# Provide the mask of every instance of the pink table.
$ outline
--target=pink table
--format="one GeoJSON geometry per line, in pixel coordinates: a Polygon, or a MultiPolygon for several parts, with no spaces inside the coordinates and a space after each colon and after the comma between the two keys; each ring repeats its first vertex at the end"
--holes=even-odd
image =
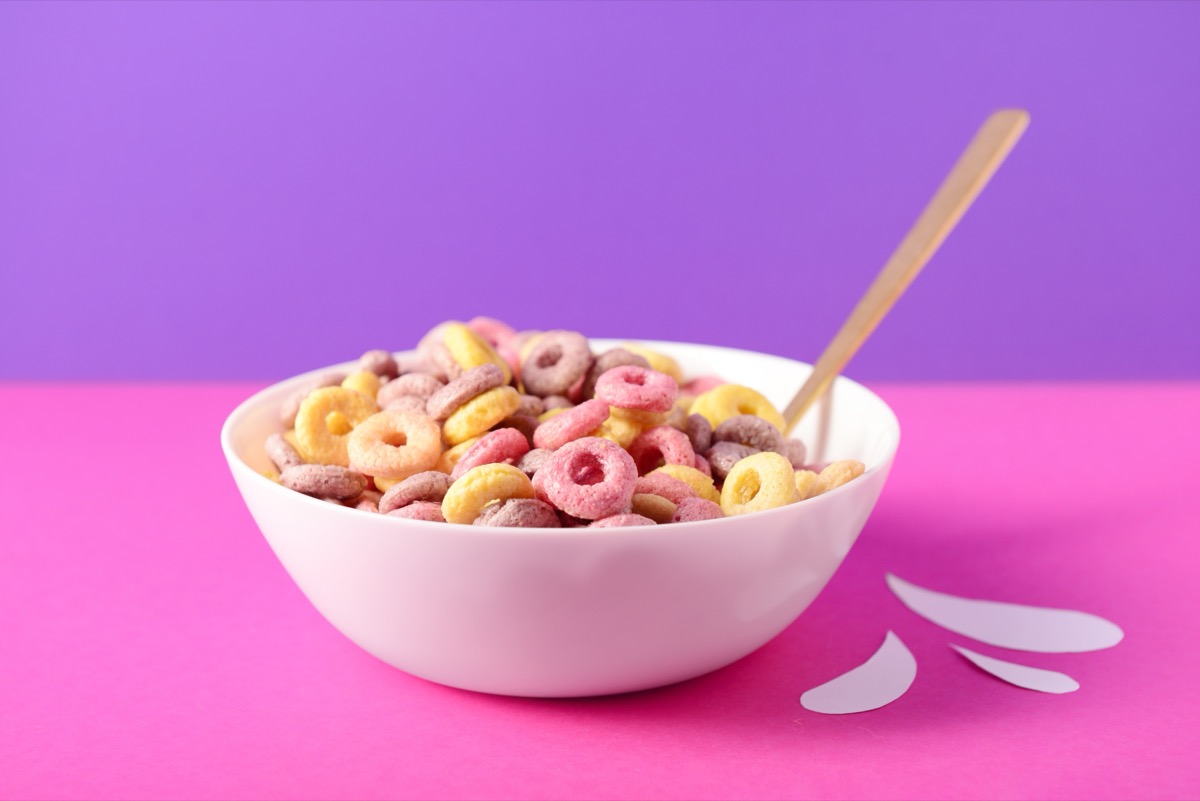
{"type": "Polygon", "coordinates": [[[432,685],[382,664],[344,639],[311,608],[272,556],[237,495],[216,441],[222,418],[255,384],[0,385],[5,432],[0,505],[0,798],[1194,798],[1200,795],[1199,725],[1200,495],[1195,457],[1200,450],[1200,383],[1128,385],[881,385],[874,388],[897,409],[905,433],[890,484],[847,563],[811,609],[776,640],[735,665],[678,686],[619,697],[554,702],[486,696],[432,685]],[[973,643],[912,615],[884,586],[888,570],[923,586],[963,595],[1086,610],[1117,622],[1127,634],[1116,648],[1078,655],[1024,655],[973,643]],[[880,711],[825,717],[802,709],[798,696],[869,657],[891,628],[911,647],[920,668],[908,694],[880,711]],[[1057,697],[1014,688],[980,672],[947,647],[953,641],[989,654],[1066,672],[1082,684],[1080,691],[1057,697]]]}

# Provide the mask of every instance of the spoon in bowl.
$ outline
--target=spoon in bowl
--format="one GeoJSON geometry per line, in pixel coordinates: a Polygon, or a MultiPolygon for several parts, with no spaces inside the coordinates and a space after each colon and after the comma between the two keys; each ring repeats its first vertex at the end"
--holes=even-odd
{"type": "Polygon", "coordinates": [[[782,413],[786,422],[785,435],[791,431],[815,401],[820,398],[960,220],[1014,146],[1027,126],[1030,117],[1024,110],[1008,109],[995,112],[985,121],[920,216],[888,260],[816,363],[810,376],[782,413]]]}

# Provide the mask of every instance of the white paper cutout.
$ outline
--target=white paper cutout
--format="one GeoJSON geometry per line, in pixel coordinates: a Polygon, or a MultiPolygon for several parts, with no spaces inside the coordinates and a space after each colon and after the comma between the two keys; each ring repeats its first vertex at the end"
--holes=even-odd
{"type": "Polygon", "coordinates": [[[1022,688],[1048,693],[1060,694],[1076,691],[1080,686],[1078,682],[1068,675],[1058,672],[1024,665],[993,658],[952,644],[949,646],[984,671],[1006,682],[1022,688]]]}
{"type": "Polygon", "coordinates": [[[1085,612],[964,598],[921,588],[889,573],[886,577],[887,585],[910,610],[936,624],[956,633],[994,646],[1040,653],[1077,653],[1113,647],[1123,638],[1123,631],[1110,621],[1085,612]]]}
{"type": "Polygon", "coordinates": [[[888,631],[883,643],[873,656],[861,665],[834,679],[804,693],[800,699],[801,704],[810,711],[827,714],[845,714],[869,711],[883,706],[901,697],[910,687],[916,677],[917,663],[911,652],[892,631],[888,631]]]}

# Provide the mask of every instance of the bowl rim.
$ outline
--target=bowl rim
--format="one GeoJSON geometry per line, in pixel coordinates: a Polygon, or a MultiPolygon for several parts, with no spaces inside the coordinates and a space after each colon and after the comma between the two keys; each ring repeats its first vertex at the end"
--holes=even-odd
{"type": "MultiPolygon", "coordinates": [[[[357,359],[321,367],[271,383],[241,401],[225,418],[220,429],[221,448],[232,472],[243,476],[269,492],[281,493],[278,497],[311,504],[327,512],[350,514],[360,521],[364,515],[362,511],[290,490],[256,470],[238,455],[233,444],[233,433],[240,422],[270,394],[274,394],[289,384],[301,384],[320,375],[356,365],[357,359]]],[[[522,539],[562,536],[564,528],[503,527],[418,520],[407,518],[395,518],[396,524],[406,528],[415,524],[420,529],[450,533],[487,533],[490,537],[499,534],[522,539]]],[[[719,351],[730,355],[747,354],[770,357],[812,369],[812,364],[779,355],[724,346],[650,339],[588,337],[589,342],[599,342],[617,348],[621,342],[631,342],[653,349],[660,346],[666,350],[679,346],[719,351]]],[[[861,478],[889,468],[898,450],[902,432],[897,416],[889,404],[876,393],[862,384],[839,374],[834,382],[856,387],[878,403],[886,415],[886,422],[894,432],[887,450],[874,464],[867,466],[861,478]]],[[[571,532],[571,539],[582,537],[611,540],[644,535],[647,530],[656,530],[656,537],[668,534],[657,525],[592,528],[588,526],[566,529],[571,532]]],[[[730,526],[729,519],[747,519],[740,516],[670,524],[667,531],[693,531],[705,527],[730,526]]],[[[847,484],[802,502],[810,509],[826,504],[853,485],[847,484]]],[[[794,514],[794,503],[784,506],[753,513],[753,517],[761,519],[768,515],[794,514]]],[[[416,349],[390,351],[395,355],[412,354],[416,349]]],[[[374,514],[371,519],[387,519],[388,515],[374,514]]]]}

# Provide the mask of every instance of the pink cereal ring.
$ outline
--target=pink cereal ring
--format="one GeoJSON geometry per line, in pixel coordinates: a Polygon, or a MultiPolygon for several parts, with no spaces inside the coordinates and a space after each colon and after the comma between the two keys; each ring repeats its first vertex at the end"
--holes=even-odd
{"type": "Polygon", "coordinates": [[[481,464],[500,463],[515,465],[530,449],[529,442],[520,430],[511,427],[493,430],[483,435],[460,456],[449,477],[454,481],[469,470],[481,464]]]}
{"type": "Polygon", "coordinates": [[[534,475],[533,482],[536,497],[552,504],[566,514],[576,518],[594,520],[629,511],[637,477],[636,466],[631,456],[617,444],[605,439],[594,437],[586,437],[566,444],[559,448],[534,475]]]}
{"type": "Polygon", "coordinates": [[[369,371],[382,378],[392,379],[397,377],[399,373],[399,368],[392,354],[385,350],[378,349],[365,352],[359,359],[359,369],[369,371]]]}
{"type": "Polygon", "coordinates": [[[487,391],[505,385],[504,373],[497,365],[489,363],[468,369],[460,376],[439,389],[428,398],[426,406],[426,413],[435,420],[443,421],[469,400],[487,391]]]}
{"type": "Polygon", "coordinates": [[[425,501],[418,501],[386,513],[388,516],[433,522],[445,522],[440,503],[425,501]]]}
{"type": "Polygon", "coordinates": [[[635,365],[623,365],[608,370],[599,376],[595,385],[595,397],[612,406],[660,413],[669,411],[673,408],[678,391],[678,384],[668,374],[635,365]]]}
{"type": "Polygon", "coordinates": [[[695,469],[702,473],[709,478],[713,478],[713,474],[711,465],[707,459],[701,454],[697,453],[695,457],[695,469]]]}
{"type": "Polygon", "coordinates": [[[617,527],[625,527],[651,525],[657,525],[655,521],[640,514],[628,513],[607,516],[592,523],[587,527],[594,528],[617,527]]]}
{"type": "Polygon", "coordinates": [[[494,348],[502,345],[510,341],[515,337],[517,332],[512,327],[500,320],[484,316],[477,316],[465,324],[478,334],[494,348]]]}
{"type": "Polygon", "coordinates": [[[521,471],[532,478],[537,471],[546,463],[553,454],[551,450],[534,448],[527,453],[515,464],[521,471]]]}
{"type": "Polygon", "coordinates": [[[691,497],[677,504],[675,512],[672,518],[673,523],[689,522],[726,517],[720,505],[709,500],[696,497],[691,497]]]}
{"type": "Polygon", "coordinates": [[[579,332],[560,330],[555,330],[544,333],[533,346],[521,364],[521,378],[528,393],[544,397],[550,395],[565,395],[574,384],[585,376],[593,361],[588,340],[579,332]]]}
{"type": "Polygon", "coordinates": [[[714,375],[707,375],[697,377],[684,384],[683,391],[692,395],[699,395],[717,386],[727,383],[724,379],[714,375]]]}
{"type": "Polygon", "coordinates": [[[660,425],[647,430],[638,435],[629,446],[629,453],[637,466],[639,474],[645,474],[659,467],[662,463],[696,467],[695,454],[690,441],[684,432],[666,425],[660,425]]]}
{"type": "Polygon", "coordinates": [[[601,425],[609,417],[609,406],[600,400],[590,400],[556,415],[538,426],[533,435],[533,447],[556,450],[571,441],[585,436],[601,425]]]}
{"type": "Polygon", "coordinates": [[[600,375],[609,370],[619,366],[634,365],[650,368],[649,362],[642,356],[631,352],[623,348],[613,348],[599,355],[589,370],[581,387],[581,394],[583,399],[590,399],[594,397],[595,385],[600,375]]]}
{"type": "Polygon", "coordinates": [[[635,494],[653,494],[663,497],[678,505],[685,499],[697,497],[696,491],[686,483],[664,473],[653,473],[639,477],[635,485],[635,494]]]}
{"type": "Polygon", "coordinates": [[[389,488],[378,501],[379,511],[385,514],[419,501],[434,502],[440,505],[451,483],[450,477],[438,471],[427,471],[415,474],[389,488]]]}

